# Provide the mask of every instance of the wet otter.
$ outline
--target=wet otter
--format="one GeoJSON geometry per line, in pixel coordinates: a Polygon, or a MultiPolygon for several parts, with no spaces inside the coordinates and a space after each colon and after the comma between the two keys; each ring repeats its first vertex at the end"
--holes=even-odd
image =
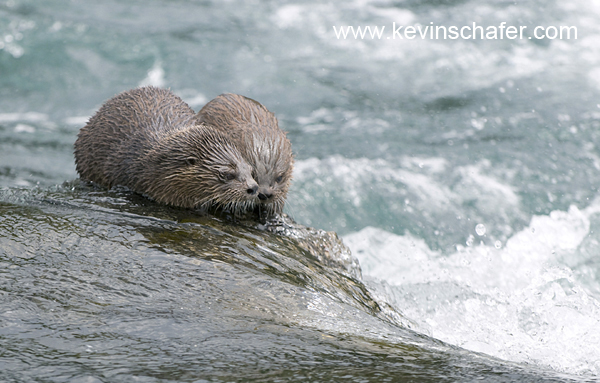
{"type": "MultiPolygon", "coordinates": [[[[222,116],[212,114],[214,122],[228,122],[218,127],[203,121],[186,103],[170,91],[153,87],[144,87],[124,92],[107,101],[80,131],[75,144],[76,168],[81,177],[106,187],[121,185],[164,204],[188,208],[201,208],[220,207],[238,214],[259,207],[269,213],[281,213],[285,202],[293,165],[291,146],[284,133],[278,128],[275,117],[257,102],[240,96],[234,98],[239,101],[233,108],[220,110],[222,116]],[[244,109],[245,103],[253,106],[244,109]]],[[[212,101],[205,108],[215,100],[234,95],[223,95],[212,101]]],[[[220,101],[214,105],[223,105],[220,101]]]]}
{"type": "Polygon", "coordinates": [[[222,132],[230,136],[246,161],[252,168],[252,177],[258,184],[258,198],[263,201],[272,201],[276,211],[282,211],[291,179],[293,167],[293,159],[290,141],[286,137],[285,133],[279,128],[277,118],[261,104],[256,101],[246,97],[234,94],[222,94],[211,101],[202,108],[197,116],[198,123],[213,126],[222,132]]]}

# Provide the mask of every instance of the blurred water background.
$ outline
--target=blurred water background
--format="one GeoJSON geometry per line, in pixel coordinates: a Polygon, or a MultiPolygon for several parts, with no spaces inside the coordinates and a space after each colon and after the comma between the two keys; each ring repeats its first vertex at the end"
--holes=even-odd
{"type": "MultiPolygon", "coordinates": [[[[38,375],[50,381],[161,381],[232,380],[236,377],[261,380],[342,378],[345,368],[348,380],[417,379],[419,368],[432,372],[421,380],[521,379],[594,380],[600,376],[600,125],[600,3],[589,1],[422,0],[290,1],[166,1],[0,0],[0,294],[0,379],[27,381],[38,375]],[[180,238],[147,233],[181,230],[181,218],[151,212],[158,207],[122,195],[77,189],[72,147],[78,131],[105,100],[126,89],[149,84],[170,88],[197,110],[219,93],[234,92],[256,99],[275,113],[293,144],[297,164],[286,212],[301,224],[339,233],[360,262],[365,289],[377,302],[386,302],[411,323],[412,331],[403,332],[401,323],[388,323],[357,304],[334,300],[341,282],[327,284],[320,290],[309,282],[302,295],[285,287],[289,270],[254,283],[225,276],[236,272],[238,251],[220,261],[180,247],[189,235],[208,238],[193,231],[180,238]],[[481,26],[527,26],[524,39],[388,39],[394,22],[398,25],[481,26]],[[332,26],[386,26],[383,39],[337,38],[332,26]],[[241,314],[234,308],[247,302],[229,297],[249,289],[274,302],[252,314],[241,314]],[[576,26],[577,39],[532,39],[535,26],[576,26]],[[278,297],[286,295],[299,309],[278,309],[278,297]],[[220,339],[216,320],[221,314],[230,319],[220,339]],[[144,204],[144,213],[129,210],[128,205],[144,204]],[[222,303],[212,314],[206,302],[222,303]]],[[[258,255],[273,241],[239,229],[250,239],[258,255]]],[[[293,273],[315,278],[314,265],[293,273]]]]}

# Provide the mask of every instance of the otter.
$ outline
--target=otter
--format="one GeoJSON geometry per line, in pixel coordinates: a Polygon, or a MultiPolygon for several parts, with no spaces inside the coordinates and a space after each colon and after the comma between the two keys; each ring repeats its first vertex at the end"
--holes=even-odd
{"type": "Polygon", "coordinates": [[[270,201],[277,211],[282,211],[292,176],[293,166],[293,156],[290,142],[283,131],[279,128],[277,118],[261,104],[255,100],[236,94],[222,94],[209,102],[199,111],[196,117],[198,123],[216,127],[220,131],[230,136],[243,157],[252,168],[252,177],[257,182],[259,187],[257,191],[258,198],[263,201],[270,201]]]}
{"type": "MultiPolygon", "coordinates": [[[[214,207],[240,214],[257,208],[270,214],[282,214],[293,168],[291,146],[283,131],[278,128],[274,115],[258,102],[236,95],[235,100],[243,100],[231,109],[222,109],[221,113],[234,114],[220,116],[210,113],[214,122],[224,122],[220,127],[204,121],[202,111],[197,115],[183,100],[170,91],[150,86],[125,91],[107,101],[79,132],[75,145],[76,169],[81,178],[108,188],[117,185],[125,186],[160,203],[178,207],[208,209],[214,207]],[[242,108],[248,102],[253,108],[242,108]]],[[[207,104],[225,99],[231,95],[223,95],[207,104]]],[[[213,105],[221,105],[219,101],[213,105]]]]}

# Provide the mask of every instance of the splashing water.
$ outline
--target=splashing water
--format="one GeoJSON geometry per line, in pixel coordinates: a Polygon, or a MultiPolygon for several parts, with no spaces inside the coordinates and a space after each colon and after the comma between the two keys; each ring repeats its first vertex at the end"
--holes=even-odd
{"type": "MultiPolygon", "coordinates": [[[[421,240],[410,235],[399,236],[374,228],[365,228],[359,232],[347,235],[344,240],[361,262],[364,275],[372,278],[374,288],[383,291],[392,304],[421,326],[421,330],[441,340],[475,351],[514,361],[549,366],[559,371],[596,375],[600,373],[600,286],[594,275],[597,265],[593,259],[599,248],[598,236],[589,228],[600,223],[600,200],[581,211],[573,206],[567,211],[554,211],[548,216],[534,216],[528,227],[512,236],[502,248],[481,243],[466,247],[460,246],[456,252],[447,256],[432,250],[421,240]]],[[[480,228],[478,235],[485,234],[480,228]]]]}

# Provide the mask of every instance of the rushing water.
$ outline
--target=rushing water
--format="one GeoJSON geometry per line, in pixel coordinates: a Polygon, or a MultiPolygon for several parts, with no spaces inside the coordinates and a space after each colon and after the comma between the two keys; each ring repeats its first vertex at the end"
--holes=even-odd
{"type": "Polygon", "coordinates": [[[233,380],[466,381],[482,378],[488,381],[600,380],[600,5],[593,1],[332,1],[328,2],[0,0],[0,381],[229,381],[233,380]],[[301,224],[339,233],[361,265],[362,277],[346,249],[330,234],[298,228],[274,234],[254,224],[166,208],[119,190],[95,190],[77,182],[71,149],[78,130],[107,97],[144,83],[170,87],[196,110],[219,93],[232,92],[255,98],[275,112],[293,144],[297,162],[286,212],[301,224]],[[524,39],[387,39],[395,25],[446,26],[527,26],[524,39]],[[348,26],[386,26],[383,39],[337,39],[333,28],[348,26]],[[576,26],[578,39],[530,39],[535,26],[576,26]]]}

